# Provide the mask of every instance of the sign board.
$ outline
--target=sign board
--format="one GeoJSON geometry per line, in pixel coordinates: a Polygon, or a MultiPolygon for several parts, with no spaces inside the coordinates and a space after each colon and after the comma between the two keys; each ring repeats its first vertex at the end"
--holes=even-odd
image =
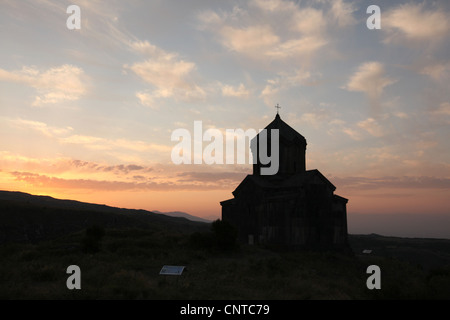
{"type": "Polygon", "coordinates": [[[176,266],[164,265],[161,270],[159,274],[162,275],[181,275],[185,267],[186,266],[176,266]]]}
{"type": "Polygon", "coordinates": [[[364,254],[371,254],[372,252],[373,251],[369,249],[365,249],[361,252],[364,254]]]}

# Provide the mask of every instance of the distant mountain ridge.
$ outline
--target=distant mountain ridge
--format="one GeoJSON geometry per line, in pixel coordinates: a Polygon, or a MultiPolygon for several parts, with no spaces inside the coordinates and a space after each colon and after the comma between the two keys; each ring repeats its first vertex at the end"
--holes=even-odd
{"type": "Polygon", "coordinates": [[[157,210],[152,210],[151,212],[159,214],[162,214],[173,217],[182,217],[187,219],[193,221],[208,223],[213,222],[210,220],[206,219],[191,215],[185,212],[178,211],[170,212],[161,212],[157,210]]]}

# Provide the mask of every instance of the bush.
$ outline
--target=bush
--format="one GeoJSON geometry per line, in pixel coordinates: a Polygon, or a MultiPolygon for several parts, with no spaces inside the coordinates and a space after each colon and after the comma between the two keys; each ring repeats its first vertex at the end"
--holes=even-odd
{"type": "Polygon", "coordinates": [[[196,232],[192,234],[189,238],[189,244],[193,247],[198,249],[215,250],[234,250],[237,246],[237,230],[231,225],[227,221],[215,220],[211,225],[211,232],[196,232]]]}
{"type": "Polygon", "coordinates": [[[214,242],[214,236],[211,232],[205,233],[200,232],[196,232],[192,234],[191,234],[189,238],[189,244],[193,247],[199,249],[205,249],[209,250],[213,248],[214,242]]]}
{"type": "Polygon", "coordinates": [[[81,241],[81,245],[83,252],[88,253],[95,253],[100,251],[101,247],[101,241],[105,233],[104,229],[102,227],[94,225],[94,226],[88,228],[87,227],[85,236],[83,237],[81,241]]]}
{"type": "Polygon", "coordinates": [[[215,242],[218,248],[224,250],[230,250],[236,248],[237,242],[236,243],[237,235],[237,229],[227,222],[222,220],[217,220],[212,223],[211,228],[215,238],[215,242]]]}

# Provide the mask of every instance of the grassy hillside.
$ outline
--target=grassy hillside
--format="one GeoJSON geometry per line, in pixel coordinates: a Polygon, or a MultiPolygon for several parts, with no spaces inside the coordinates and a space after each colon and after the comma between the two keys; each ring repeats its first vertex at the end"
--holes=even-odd
{"type": "Polygon", "coordinates": [[[177,218],[142,210],[124,209],[69,200],[60,200],[45,196],[38,196],[17,192],[0,191],[0,243],[19,242],[34,242],[53,238],[82,230],[93,225],[97,225],[107,228],[121,229],[126,228],[181,230],[188,232],[201,230],[207,227],[206,223],[193,222],[184,218],[177,218]]]}
{"type": "Polygon", "coordinates": [[[361,252],[368,249],[373,251],[369,256],[383,257],[391,259],[396,259],[408,262],[413,265],[416,265],[425,270],[430,270],[444,266],[450,266],[450,240],[446,239],[418,238],[409,238],[389,237],[373,234],[369,235],[350,235],[350,243],[355,253],[361,256],[366,256],[361,252]]]}
{"type": "Polygon", "coordinates": [[[350,256],[333,253],[295,252],[278,252],[254,246],[242,246],[229,252],[192,244],[192,237],[181,232],[168,232],[145,229],[107,229],[101,243],[99,252],[93,253],[85,252],[82,247],[85,232],[79,232],[50,241],[36,243],[6,244],[0,247],[2,262],[0,266],[0,299],[200,299],[450,299],[450,269],[448,265],[428,270],[400,259],[378,256],[350,256]],[[366,268],[372,264],[380,265],[382,290],[371,290],[366,289],[366,268]],[[67,290],[66,285],[66,268],[73,263],[81,268],[81,290],[67,290]],[[166,264],[187,266],[186,270],[180,277],[159,275],[160,268],[166,264]]]}
{"type": "Polygon", "coordinates": [[[355,255],[332,253],[275,251],[269,248],[243,245],[225,250],[216,244],[216,235],[210,231],[210,224],[194,223],[183,219],[155,216],[136,211],[110,212],[71,208],[60,209],[36,204],[0,201],[0,215],[2,230],[19,230],[18,226],[26,226],[32,229],[41,224],[41,234],[47,235],[33,241],[5,241],[0,247],[0,299],[259,299],[450,299],[450,240],[393,238],[373,235],[351,235],[349,240],[355,255]],[[373,263],[381,268],[381,290],[369,290],[366,286],[366,268],[373,263]],[[81,290],[68,290],[66,286],[68,265],[78,265],[81,270],[81,290]],[[184,265],[186,269],[181,276],[163,276],[158,274],[163,265],[184,265]],[[99,225],[104,234],[96,243],[88,231],[93,224],[99,225]],[[372,249],[371,255],[362,254],[362,249],[372,249]]]}

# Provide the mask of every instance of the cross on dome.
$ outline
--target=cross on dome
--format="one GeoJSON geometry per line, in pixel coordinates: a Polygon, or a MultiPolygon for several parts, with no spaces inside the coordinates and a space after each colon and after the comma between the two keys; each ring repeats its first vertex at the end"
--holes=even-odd
{"type": "Polygon", "coordinates": [[[279,114],[279,109],[281,108],[277,102],[277,105],[274,107],[277,108],[277,114],[279,114]]]}

